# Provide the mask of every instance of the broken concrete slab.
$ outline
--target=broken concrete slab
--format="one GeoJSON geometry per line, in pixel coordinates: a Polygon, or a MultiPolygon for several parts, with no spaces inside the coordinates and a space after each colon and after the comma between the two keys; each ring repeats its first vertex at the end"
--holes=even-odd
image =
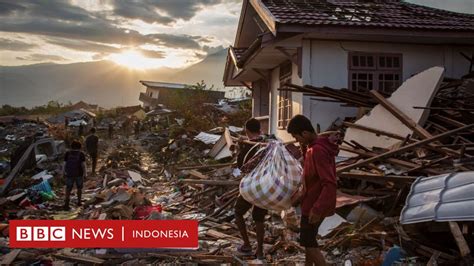
{"type": "MultiPolygon", "coordinates": [[[[425,109],[415,109],[414,106],[430,106],[444,76],[444,67],[432,67],[406,80],[387,100],[405,114],[418,124],[422,126],[425,122],[429,114],[429,110],[425,109]]],[[[389,132],[402,136],[406,136],[414,132],[406,126],[398,119],[381,105],[377,104],[367,115],[356,121],[355,124],[389,132]]],[[[401,140],[391,138],[386,136],[379,136],[373,133],[354,128],[348,128],[344,140],[348,142],[354,141],[363,146],[368,148],[377,147],[387,148],[393,146],[401,140]]],[[[351,157],[356,155],[346,151],[341,151],[338,156],[351,157]]]]}

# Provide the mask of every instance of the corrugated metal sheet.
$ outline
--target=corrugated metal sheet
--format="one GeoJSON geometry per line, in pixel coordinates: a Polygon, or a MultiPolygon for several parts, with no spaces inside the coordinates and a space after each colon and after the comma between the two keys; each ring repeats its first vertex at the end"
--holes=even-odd
{"type": "Polygon", "coordinates": [[[468,172],[464,172],[428,177],[420,177],[413,183],[400,217],[400,223],[405,224],[432,221],[474,221],[474,170],[468,172]]]}

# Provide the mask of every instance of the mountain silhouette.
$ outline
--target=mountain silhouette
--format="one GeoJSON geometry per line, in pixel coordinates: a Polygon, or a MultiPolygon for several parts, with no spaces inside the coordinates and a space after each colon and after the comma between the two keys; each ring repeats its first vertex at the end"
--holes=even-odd
{"type": "Polygon", "coordinates": [[[138,98],[140,92],[145,90],[138,80],[147,80],[184,83],[192,85],[203,80],[210,86],[212,85],[216,88],[223,89],[222,79],[227,51],[224,49],[216,53],[209,55],[199,62],[184,69],[160,68],[143,71],[130,69],[110,61],[97,61],[67,64],[57,64],[47,63],[19,66],[0,66],[0,105],[7,104],[14,106],[20,106],[31,107],[45,104],[52,100],[64,103],[75,102],[82,100],[89,103],[98,104],[103,107],[125,106],[139,104],[138,98]]]}

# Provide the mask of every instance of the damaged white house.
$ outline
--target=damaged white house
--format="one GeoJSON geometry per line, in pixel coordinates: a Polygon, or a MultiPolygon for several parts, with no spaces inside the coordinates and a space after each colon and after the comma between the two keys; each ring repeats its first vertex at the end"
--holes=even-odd
{"type": "Polygon", "coordinates": [[[342,106],[338,103],[316,100],[299,92],[279,90],[285,83],[321,87],[325,86],[336,89],[345,88],[355,91],[366,91],[374,89],[384,93],[389,94],[395,90],[407,79],[414,75],[434,66],[442,66],[445,70],[444,77],[459,78],[471,71],[474,52],[474,15],[456,13],[413,4],[402,1],[352,1],[244,0],[234,45],[229,48],[224,75],[224,85],[229,86],[246,86],[253,91],[253,116],[258,118],[269,132],[284,140],[292,138],[286,132],[286,126],[291,117],[297,114],[303,114],[311,119],[314,125],[319,124],[322,130],[326,130],[335,120],[356,115],[357,108],[342,106]]]}

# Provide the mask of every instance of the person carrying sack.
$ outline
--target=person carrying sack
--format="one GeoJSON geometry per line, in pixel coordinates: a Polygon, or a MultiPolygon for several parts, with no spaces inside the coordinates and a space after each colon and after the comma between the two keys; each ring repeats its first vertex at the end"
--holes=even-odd
{"type": "Polygon", "coordinates": [[[316,239],[319,227],[325,218],[334,214],[336,205],[336,193],[337,187],[335,163],[335,157],[338,152],[338,146],[335,140],[327,136],[318,136],[313,127],[310,120],[302,115],[297,115],[290,120],[286,131],[291,134],[305,151],[304,153],[303,174],[303,188],[301,200],[301,207],[302,215],[300,223],[300,244],[304,247],[306,252],[305,256],[307,265],[326,265],[325,260],[320,250],[316,239]]]}
{"type": "Polygon", "coordinates": [[[81,143],[77,141],[73,141],[71,144],[71,150],[66,152],[62,169],[62,173],[66,178],[66,192],[65,199],[64,210],[70,210],[70,197],[73,186],[76,184],[77,192],[77,206],[82,206],[81,200],[83,184],[86,174],[86,169],[85,156],[83,152],[81,152],[81,143]]]}
{"type": "MultiPolygon", "coordinates": [[[[238,252],[245,254],[251,254],[252,249],[247,232],[244,216],[247,212],[253,206],[252,213],[252,217],[256,226],[257,244],[256,255],[257,259],[264,259],[263,249],[264,231],[264,221],[267,210],[254,206],[243,198],[240,194],[235,204],[234,210],[235,216],[235,223],[239,229],[244,243],[238,248],[238,252]]],[[[237,165],[239,169],[242,169],[245,164],[256,154],[258,145],[254,145],[247,143],[239,143],[239,152],[237,158],[237,165]]],[[[261,129],[260,122],[254,118],[252,118],[245,122],[245,132],[249,140],[253,142],[261,142],[265,139],[261,135],[261,129]]]]}

